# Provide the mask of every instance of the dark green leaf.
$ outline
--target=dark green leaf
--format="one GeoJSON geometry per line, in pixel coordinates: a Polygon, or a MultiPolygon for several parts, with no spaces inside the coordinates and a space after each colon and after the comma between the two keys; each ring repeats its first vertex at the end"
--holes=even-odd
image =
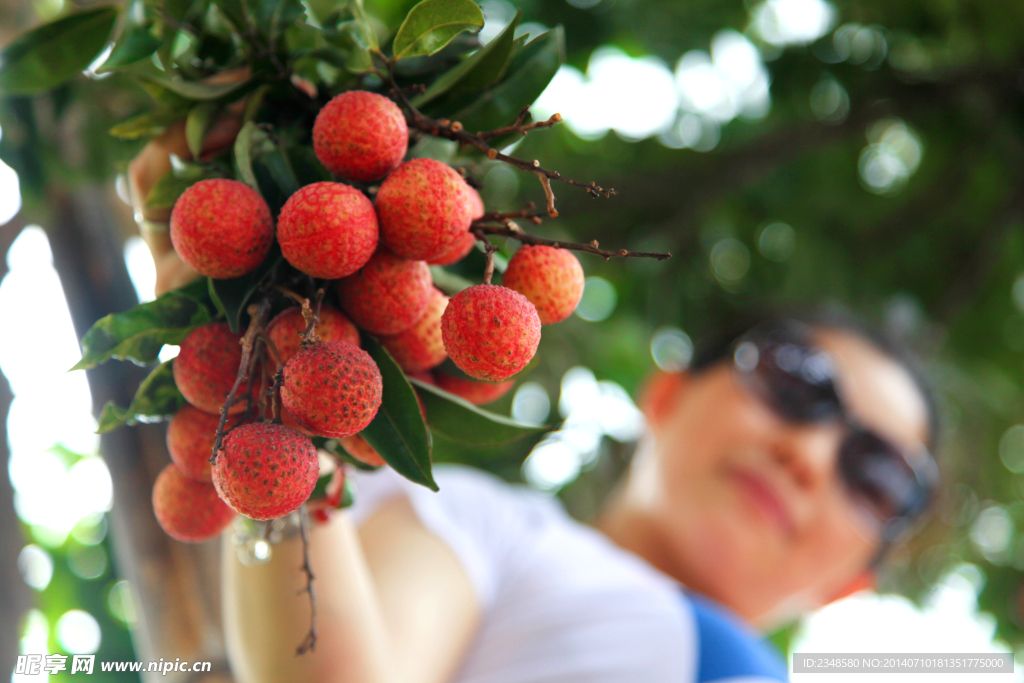
{"type": "Polygon", "coordinates": [[[28,95],[46,91],[62,83],[87,68],[104,49],[118,13],[115,7],[103,6],[77,12],[31,30],[17,37],[0,52],[0,95],[28,95]]]}
{"type": "Polygon", "coordinates": [[[130,425],[140,422],[153,422],[168,418],[187,403],[174,383],[172,366],[173,359],[156,367],[140,385],[128,409],[122,409],[110,401],[105,405],[100,415],[97,433],[105,433],[126,424],[130,425]]]}
{"type": "Polygon", "coordinates": [[[122,313],[108,315],[95,323],[82,339],[83,358],[70,370],[89,369],[110,359],[127,360],[143,365],[155,362],[162,347],[166,344],[177,345],[192,329],[211,320],[211,311],[207,308],[206,285],[201,281],[167,293],[154,301],[142,304],[122,313]]]}
{"type": "Polygon", "coordinates": [[[172,123],[181,118],[182,114],[174,110],[161,108],[154,111],[138,115],[120,123],[111,128],[109,132],[112,136],[126,140],[130,140],[145,137],[152,137],[160,134],[172,123]]]}
{"type": "Polygon", "coordinates": [[[218,279],[208,278],[208,292],[218,312],[224,316],[230,327],[236,334],[241,329],[246,307],[261,285],[266,279],[271,279],[284,262],[276,242],[269,255],[257,269],[240,277],[227,279],[218,279]]]}
{"type": "Polygon", "coordinates": [[[135,63],[152,55],[163,43],[163,39],[155,36],[151,25],[138,25],[127,28],[117,41],[109,56],[97,71],[102,72],[118,69],[135,63]]]}
{"type": "Polygon", "coordinates": [[[371,337],[364,335],[361,344],[379,366],[383,382],[382,403],[373,421],[360,433],[385,461],[396,471],[410,480],[428,487],[436,491],[438,488],[432,477],[430,453],[430,437],[422,418],[416,395],[402,371],[387,351],[371,337]]]}
{"type": "Polygon", "coordinates": [[[242,4],[242,0],[213,0],[213,3],[234,26],[236,30],[241,34],[244,30],[246,25],[244,12],[242,4]]]}
{"type": "Polygon", "coordinates": [[[253,136],[259,134],[265,135],[258,128],[254,122],[248,121],[241,129],[236,137],[234,145],[234,154],[239,173],[244,181],[254,189],[259,191],[259,186],[252,167],[252,156],[253,136]]]}
{"type": "Polygon", "coordinates": [[[413,100],[413,105],[420,108],[449,91],[472,90],[481,90],[500,80],[504,75],[512,57],[515,42],[514,33],[520,22],[523,13],[519,9],[514,18],[499,35],[434,81],[425,93],[413,100]]]}
{"type": "Polygon", "coordinates": [[[205,137],[216,120],[221,105],[211,102],[203,102],[194,106],[187,115],[185,131],[187,145],[194,158],[200,158],[205,137]]]}
{"type": "Polygon", "coordinates": [[[317,52],[317,57],[335,66],[345,68],[353,73],[363,73],[370,70],[373,64],[371,51],[379,49],[379,42],[375,31],[363,7],[362,0],[350,0],[347,9],[352,16],[351,20],[339,23],[336,27],[326,29],[323,34],[327,41],[341,50],[341,54],[331,57],[321,52],[317,52]]]}
{"type": "Polygon", "coordinates": [[[432,54],[440,50],[457,35],[467,29],[482,28],[484,23],[483,13],[478,5],[470,0],[423,0],[412,8],[396,34],[393,45],[393,54],[396,59],[432,54]]]}
{"type": "Polygon", "coordinates": [[[564,31],[560,26],[539,36],[526,45],[514,58],[503,81],[492,89],[475,98],[468,106],[448,118],[462,122],[465,129],[472,131],[489,130],[510,124],[524,106],[531,105],[547,86],[565,60],[564,31]]]}
{"type": "Polygon", "coordinates": [[[547,430],[547,426],[529,426],[506,417],[489,412],[471,404],[463,399],[438,388],[415,379],[411,380],[425,406],[428,424],[433,431],[446,438],[465,445],[478,447],[502,445],[547,430]]]}

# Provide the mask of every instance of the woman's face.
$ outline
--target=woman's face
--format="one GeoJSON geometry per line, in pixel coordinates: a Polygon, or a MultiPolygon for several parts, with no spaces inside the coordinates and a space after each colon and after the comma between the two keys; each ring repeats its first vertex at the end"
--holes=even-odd
{"type": "MultiPolygon", "coordinates": [[[[879,546],[879,529],[865,518],[845,491],[837,473],[837,452],[845,431],[841,425],[794,425],[781,420],[763,401],[743,387],[730,363],[724,363],[693,376],[677,376],[677,384],[647,408],[653,438],[646,453],[639,454],[630,487],[641,489],[668,571],[687,585],[732,607],[746,618],[762,625],[824,603],[865,569],[879,546]]],[[[832,354],[837,370],[837,385],[849,414],[898,446],[911,449],[926,440],[929,419],[923,397],[906,369],[855,334],[833,330],[816,331],[815,344],[832,354]]]]}

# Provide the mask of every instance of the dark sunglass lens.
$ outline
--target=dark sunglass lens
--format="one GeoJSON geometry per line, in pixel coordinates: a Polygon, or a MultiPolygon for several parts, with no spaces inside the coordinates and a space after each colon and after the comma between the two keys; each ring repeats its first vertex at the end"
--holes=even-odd
{"type": "Polygon", "coordinates": [[[795,343],[767,344],[762,350],[760,361],[755,371],[771,397],[773,409],[787,419],[797,422],[821,422],[838,418],[842,413],[842,408],[833,383],[834,372],[830,358],[825,353],[804,345],[795,343]]]}
{"type": "Polygon", "coordinates": [[[927,502],[928,492],[904,457],[892,446],[870,433],[856,431],[849,436],[842,446],[839,464],[843,480],[856,498],[863,502],[871,513],[880,521],[886,522],[896,518],[913,516],[921,510],[927,502]]]}

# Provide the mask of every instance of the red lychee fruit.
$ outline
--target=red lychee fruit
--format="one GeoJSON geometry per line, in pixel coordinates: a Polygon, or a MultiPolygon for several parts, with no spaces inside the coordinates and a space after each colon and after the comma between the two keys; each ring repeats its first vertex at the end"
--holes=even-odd
{"type": "Polygon", "coordinates": [[[432,287],[430,271],[425,262],[405,260],[381,248],[361,270],[338,283],[339,298],[343,307],[357,325],[374,334],[389,335],[398,333],[412,326],[423,314],[428,303],[432,287]]]}
{"type": "Polygon", "coordinates": [[[473,378],[491,381],[501,381],[522,370],[535,355],[540,339],[540,321],[535,307],[522,295],[506,287],[484,284],[467,288],[452,297],[442,317],[442,338],[447,352],[458,368],[473,378]]]}
{"type": "Polygon", "coordinates": [[[166,437],[167,446],[171,457],[182,473],[193,479],[207,483],[211,483],[210,464],[209,459],[212,455],[219,420],[219,416],[205,412],[187,404],[179,410],[169,422],[166,437]]]}
{"type": "Polygon", "coordinates": [[[302,349],[285,364],[281,393],[282,405],[299,424],[319,435],[338,438],[355,434],[367,426],[375,416],[381,403],[382,379],[379,369],[367,352],[347,342],[335,341],[314,344],[302,349]]]}
{"type": "Polygon", "coordinates": [[[317,278],[336,279],[350,275],[363,266],[375,251],[378,241],[378,222],[372,203],[361,191],[342,183],[318,182],[303,187],[290,196],[282,208],[278,219],[277,238],[283,255],[290,264],[302,272],[317,278]]]}
{"type": "Polygon", "coordinates": [[[215,278],[231,278],[240,276],[256,268],[266,257],[272,245],[274,233],[270,210],[260,194],[243,182],[227,179],[207,179],[194,183],[175,201],[170,220],[170,236],[174,249],[185,263],[202,275],[215,278]]]}
{"type": "Polygon", "coordinates": [[[319,471],[317,450],[308,437],[295,430],[280,424],[260,423],[248,423],[237,427],[226,435],[212,469],[212,480],[218,494],[235,511],[252,519],[273,519],[283,516],[296,509],[309,498],[317,482],[319,471]]]}
{"type": "Polygon", "coordinates": [[[166,466],[158,476],[153,487],[152,502],[155,516],[162,529],[174,539],[185,542],[201,542],[217,536],[231,523],[236,513],[221,500],[213,485],[195,480],[183,474],[176,464],[172,463],[166,466]]]}
{"type": "Polygon", "coordinates": [[[498,383],[471,380],[440,372],[434,372],[434,378],[438,387],[475,405],[483,405],[493,402],[505,395],[515,384],[515,380],[508,380],[498,383]]]}
{"type": "Polygon", "coordinates": [[[382,183],[376,198],[376,208],[380,223],[381,242],[396,255],[409,259],[426,260],[440,258],[468,231],[471,220],[471,206],[467,196],[468,186],[460,175],[448,165],[429,158],[418,158],[403,163],[382,183]]]}
{"type": "Polygon", "coordinates": [[[546,246],[523,245],[511,258],[502,279],[502,285],[522,294],[534,304],[542,324],[550,324],[560,322],[572,314],[581,299],[584,287],[584,272],[577,258],[568,250],[546,246]]]}
{"type": "MultiPolygon", "coordinates": [[[[300,307],[292,307],[275,316],[267,325],[266,333],[274,344],[281,358],[281,363],[286,363],[299,349],[301,341],[301,334],[305,332],[306,326],[300,307]]],[[[322,341],[345,341],[360,346],[358,329],[342,312],[333,307],[322,305],[316,331],[322,341]]],[[[272,358],[271,363],[276,371],[276,365],[272,358]]]]}
{"type": "Polygon", "coordinates": [[[421,372],[434,367],[443,361],[447,356],[441,334],[441,318],[448,303],[448,297],[436,289],[431,287],[427,308],[421,317],[409,328],[395,335],[381,336],[379,341],[391,354],[400,367],[407,373],[421,372]]]}
{"type": "MultiPolygon", "coordinates": [[[[448,266],[462,260],[473,248],[476,242],[476,236],[470,232],[466,232],[456,240],[450,248],[440,256],[427,261],[431,265],[448,266]]],[[[478,191],[467,185],[467,192],[471,221],[480,218],[485,212],[483,203],[478,191]]]]}
{"type": "Polygon", "coordinates": [[[342,447],[351,457],[367,465],[375,467],[383,466],[385,462],[383,458],[368,443],[362,435],[357,434],[342,438],[338,441],[342,447]]]}
{"type": "MultiPolygon", "coordinates": [[[[188,402],[199,409],[212,414],[218,414],[235,381],[241,361],[240,335],[233,333],[226,322],[204,324],[192,331],[181,343],[179,354],[173,361],[173,374],[176,385],[188,402]]],[[[250,383],[244,380],[236,395],[236,399],[245,397],[250,390],[250,383]]],[[[245,401],[237,401],[228,410],[229,415],[245,410],[245,401]]]]}
{"type": "Polygon", "coordinates": [[[314,150],[321,163],[331,172],[345,179],[361,182],[370,182],[384,177],[401,162],[407,151],[408,129],[405,118],[398,106],[387,97],[359,90],[342,93],[331,100],[320,110],[315,120],[312,133],[314,150]]]}

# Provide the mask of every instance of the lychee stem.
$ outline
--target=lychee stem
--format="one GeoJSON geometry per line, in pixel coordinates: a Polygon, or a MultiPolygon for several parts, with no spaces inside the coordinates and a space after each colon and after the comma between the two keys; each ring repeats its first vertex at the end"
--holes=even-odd
{"type": "Polygon", "coordinates": [[[305,503],[299,508],[300,522],[300,533],[303,546],[303,564],[301,568],[307,575],[307,586],[299,592],[308,593],[311,607],[310,628],[306,636],[297,648],[296,654],[301,655],[315,650],[317,638],[317,603],[314,582],[314,576],[310,562],[308,524],[308,513],[305,503]]]}
{"type": "Polygon", "coordinates": [[[265,326],[270,309],[270,299],[265,299],[259,304],[251,304],[247,309],[250,319],[250,325],[240,342],[242,349],[242,355],[235,381],[220,410],[220,419],[217,430],[212,454],[209,460],[211,464],[215,463],[217,455],[221,449],[228,415],[228,410],[233,403],[239,388],[248,375],[249,369],[249,362],[257,335],[265,326]]]}

